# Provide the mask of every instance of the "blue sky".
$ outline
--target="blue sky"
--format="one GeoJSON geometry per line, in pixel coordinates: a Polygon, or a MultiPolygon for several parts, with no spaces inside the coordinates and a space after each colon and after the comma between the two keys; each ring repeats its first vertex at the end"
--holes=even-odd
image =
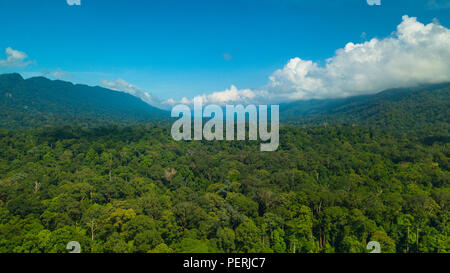
{"type": "Polygon", "coordinates": [[[114,87],[113,83],[119,79],[130,84],[129,89],[143,90],[163,100],[171,98],[177,99],[229,89],[232,84],[240,89],[256,89],[266,85],[270,76],[278,69],[282,69],[292,58],[298,57],[324,66],[327,59],[333,57],[337,49],[344,48],[348,42],[363,43],[373,38],[383,39],[390,36],[402,21],[402,15],[417,17],[417,21],[426,24],[437,22],[446,29],[450,24],[450,0],[381,0],[381,6],[369,6],[365,0],[239,0],[179,1],[169,0],[153,1],[131,0],[81,0],[81,5],[68,5],[65,0],[0,0],[0,60],[7,60],[5,50],[9,48],[26,54],[28,63],[4,65],[0,67],[0,72],[19,72],[26,76],[41,75],[94,85],[108,85],[114,87]]]}

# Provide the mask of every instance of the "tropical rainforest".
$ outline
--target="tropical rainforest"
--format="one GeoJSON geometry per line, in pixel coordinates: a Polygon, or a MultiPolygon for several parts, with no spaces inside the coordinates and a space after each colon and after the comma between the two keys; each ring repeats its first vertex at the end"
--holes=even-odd
{"type": "MultiPolygon", "coordinates": [[[[115,107],[122,107],[116,100],[108,104],[108,92],[104,89],[102,110],[80,98],[83,109],[66,106],[77,119],[57,119],[63,108],[60,104],[23,98],[30,89],[16,76],[14,86],[9,75],[0,85],[1,122],[0,137],[0,253],[67,253],[66,244],[72,241],[79,242],[83,253],[333,253],[370,252],[366,248],[368,241],[378,241],[384,253],[450,252],[450,242],[448,220],[450,213],[449,85],[390,91],[369,97],[310,103],[307,110],[304,102],[285,106],[280,133],[280,148],[275,152],[259,153],[259,143],[254,141],[174,141],[170,134],[170,123],[145,116],[160,112],[153,109],[147,111],[140,103],[128,98],[127,104],[138,103],[138,119],[125,113],[122,121],[115,107]]],[[[67,92],[77,88],[88,88],[67,85],[67,92]]],[[[53,83],[40,79],[45,85],[53,83]]]]}

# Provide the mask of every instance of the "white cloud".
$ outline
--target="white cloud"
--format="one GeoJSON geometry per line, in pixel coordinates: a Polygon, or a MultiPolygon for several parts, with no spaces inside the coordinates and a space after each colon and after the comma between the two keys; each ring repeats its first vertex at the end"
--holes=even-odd
{"type": "Polygon", "coordinates": [[[5,52],[6,52],[6,59],[0,60],[0,67],[23,67],[27,66],[33,62],[30,61],[25,61],[28,57],[26,53],[16,50],[15,50],[10,47],[8,47],[5,52]]]}
{"type": "Polygon", "coordinates": [[[59,68],[56,69],[56,70],[49,72],[49,75],[54,78],[59,79],[65,79],[70,78],[70,74],[68,72],[64,71],[59,68]]]}
{"type": "MultiPolygon", "coordinates": [[[[390,88],[412,86],[423,83],[434,83],[450,81],[450,30],[440,25],[435,21],[427,25],[418,22],[416,18],[404,15],[395,33],[389,37],[382,39],[372,39],[363,43],[349,43],[343,48],[337,50],[334,56],[327,60],[325,65],[321,66],[316,62],[295,57],[290,60],[283,68],[276,71],[270,76],[268,84],[258,90],[240,90],[233,86],[231,89],[202,96],[210,103],[246,102],[250,101],[254,103],[267,102],[273,103],[300,100],[344,97],[375,93],[390,88]]],[[[172,104],[177,101],[172,100],[165,102],[172,104]]]]}
{"type": "Polygon", "coordinates": [[[110,81],[102,80],[100,84],[104,87],[112,90],[124,92],[139,98],[150,105],[159,106],[159,100],[153,96],[148,92],[145,91],[139,87],[125,81],[126,80],[120,79],[118,79],[114,81],[110,81]]]}
{"type": "Polygon", "coordinates": [[[66,0],[67,4],[71,6],[75,5],[80,6],[81,4],[81,0],[66,0]]]}
{"type": "Polygon", "coordinates": [[[359,44],[349,43],[342,49],[337,50],[335,56],[327,60],[325,67],[320,67],[315,63],[297,58],[292,59],[283,69],[277,71],[270,77],[269,90],[278,91],[287,99],[302,99],[340,97],[373,93],[388,88],[416,85],[422,83],[432,83],[450,80],[450,30],[440,25],[433,23],[425,25],[410,17],[404,16],[401,24],[397,27],[397,31],[394,36],[379,40],[375,39],[359,44]]]}
{"type": "Polygon", "coordinates": [[[180,100],[181,101],[177,101],[170,99],[164,102],[166,104],[174,104],[178,103],[187,104],[193,104],[194,99],[201,97],[204,103],[215,104],[223,105],[223,104],[235,102],[233,103],[251,103],[256,96],[256,92],[249,89],[238,90],[233,84],[230,88],[224,91],[214,92],[210,94],[206,95],[206,94],[198,96],[192,99],[188,99],[185,97],[180,100]]]}

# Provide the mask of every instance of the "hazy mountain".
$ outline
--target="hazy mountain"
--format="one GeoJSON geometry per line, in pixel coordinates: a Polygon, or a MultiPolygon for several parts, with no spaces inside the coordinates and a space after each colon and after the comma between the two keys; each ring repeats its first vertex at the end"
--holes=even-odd
{"type": "MultiPolygon", "coordinates": [[[[170,118],[170,113],[149,105],[138,98],[128,94],[99,87],[92,87],[85,85],[75,85],[71,83],[57,80],[53,81],[43,77],[36,77],[25,80],[18,74],[2,74],[0,78],[0,128],[11,128],[38,127],[46,125],[66,125],[70,124],[87,125],[95,125],[107,123],[123,123],[127,124],[152,122],[164,120],[170,118]]],[[[450,83],[426,85],[418,87],[387,90],[374,95],[337,99],[299,101],[280,105],[280,118],[283,123],[299,125],[346,124],[354,124],[385,127],[399,129],[424,128],[437,125],[445,129],[449,127],[450,91],[450,83]]]]}
{"type": "Polygon", "coordinates": [[[85,85],[79,85],[57,80],[53,81],[43,77],[37,77],[24,80],[19,74],[2,74],[0,78],[0,127],[7,128],[34,127],[45,125],[83,124],[92,125],[101,122],[129,123],[136,122],[144,122],[168,117],[169,113],[154,107],[131,95],[121,92],[114,91],[100,87],[92,87],[85,85]]]}
{"type": "Polygon", "coordinates": [[[282,121],[297,125],[310,124],[338,123],[367,125],[394,128],[398,129],[423,128],[432,125],[441,125],[448,128],[450,115],[449,111],[450,107],[450,83],[443,83],[441,84],[425,85],[413,88],[403,88],[387,90],[374,95],[361,96],[342,99],[300,101],[282,105],[280,107],[280,117],[282,121]]]}

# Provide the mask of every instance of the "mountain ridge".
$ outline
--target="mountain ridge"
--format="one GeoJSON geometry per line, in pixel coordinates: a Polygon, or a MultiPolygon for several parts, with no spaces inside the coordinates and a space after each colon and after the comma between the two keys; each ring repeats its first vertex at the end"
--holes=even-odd
{"type": "Polygon", "coordinates": [[[368,95],[338,99],[303,101],[298,101],[281,106],[280,117],[283,122],[296,125],[314,125],[334,123],[341,124],[353,124],[404,129],[411,127],[417,128],[432,125],[438,125],[449,128],[450,118],[450,82],[445,83],[421,85],[416,87],[388,89],[372,95],[368,95]]]}
{"type": "MultiPolygon", "coordinates": [[[[138,124],[152,122],[161,122],[170,120],[170,112],[152,106],[138,98],[126,93],[97,86],[90,86],[82,84],[74,84],[67,81],[53,80],[43,77],[36,77],[25,79],[18,73],[0,74],[0,128],[6,128],[10,129],[47,126],[74,125],[94,126],[108,124],[138,124]]],[[[284,124],[300,126],[306,125],[311,126],[333,124],[352,124],[393,128],[406,130],[410,127],[422,128],[432,125],[437,125],[445,129],[449,128],[450,90],[450,82],[436,84],[426,84],[414,87],[389,89],[375,94],[333,99],[298,101],[280,104],[280,121],[284,124]]]]}
{"type": "Polygon", "coordinates": [[[93,125],[99,122],[145,122],[149,120],[161,120],[168,116],[167,112],[152,106],[129,94],[97,86],[91,86],[58,80],[51,80],[44,77],[36,77],[25,79],[18,73],[0,75],[0,104],[1,108],[0,119],[0,127],[8,128],[33,127],[45,125],[63,125],[75,122],[80,124],[93,125]]]}

